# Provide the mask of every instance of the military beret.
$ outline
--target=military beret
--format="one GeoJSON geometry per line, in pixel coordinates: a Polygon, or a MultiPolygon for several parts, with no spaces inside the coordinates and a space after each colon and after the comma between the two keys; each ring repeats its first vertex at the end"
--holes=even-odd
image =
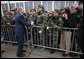
{"type": "Polygon", "coordinates": [[[31,12],[35,11],[37,10],[33,9],[31,10],[29,11],[31,12]]]}

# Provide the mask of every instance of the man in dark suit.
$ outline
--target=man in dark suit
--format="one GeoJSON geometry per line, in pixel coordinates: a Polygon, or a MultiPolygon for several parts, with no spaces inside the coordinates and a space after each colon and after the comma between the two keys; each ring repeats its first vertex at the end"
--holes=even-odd
{"type": "Polygon", "coordinates": [[[30,26],[34,24],[33,22],[26,22],[26,20],[23,15],[24,11],[23,7],[19,7],[18,10],[18,12],[15,17],[15,31],[18,44],[17,52],[17,56],[20,57],[24,57],[25,55],[23,53],[23,46],[24,38],[25,26],[30,26]]]}

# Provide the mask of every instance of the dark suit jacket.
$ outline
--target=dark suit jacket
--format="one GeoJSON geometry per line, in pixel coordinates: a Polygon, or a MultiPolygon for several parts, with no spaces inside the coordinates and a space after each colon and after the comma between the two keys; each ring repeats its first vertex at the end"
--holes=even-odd
{"type": "Polygon", "coordinates": [[[79,20],[79,18],[77,14],[78,13],[76,13],[68,15],[68,20],[66,20],[63,18],[64,23],[63,26],[64,27],[75,28],[79,20]]]}
{"type": "Polygon", "coordinates": [[[25,26],[31,26],[31,23],[30,22],[26,22],[26,20],[22,14],[21,13],[17,13],[19,14],[16,14],[15,19],[15,30],[16,36],[20,36],[24,35],[25,30],[25,26]]]}

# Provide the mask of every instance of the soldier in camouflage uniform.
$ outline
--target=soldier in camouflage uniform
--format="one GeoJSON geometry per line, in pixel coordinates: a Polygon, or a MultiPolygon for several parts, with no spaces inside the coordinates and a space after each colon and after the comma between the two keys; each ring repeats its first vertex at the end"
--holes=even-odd
{"type": "MultiPolygon", "coordinates": [[[[11,18],[10,16],[12,23],[11,21],[11,25],[15,25],[15,17],[17,10],[17,8],[12,8],[10,12],[11,18]]],[[[14,36],[10,36],[13,42],[14,40],[16,42],[17,41],[15,35],[14,27],[12,26],[10,27],[12,31],[9,33],[14,36]]],[[[12,44],[15,45],[15,43],[12,44]]]]}
{"type": "Polygon", "coordinates": [[[49,46],[50,48],[51,44],[49,41],[50,41],[51,31],[52,28],[50,28],[50,29],[48,28],[53,26],[52,23],[52,18],[53,12],[49,11],[48,10],[47,17],[47,18],[44,24],[47,26],[45,26],[46,28],[46,35],[44,35],[48,38],[46,38],[47,42],[46,41],[47,46],[49,46]]]}
{"type": "Polygon", "coordinates": [[[3,15],[1,23],[3,24],[1,25],[5,25],[3,27],[4,39],[5,40],[6,40],[8,36],[7,35],[6,25],[7,23],[7,13],[8,13],[6,9],[4,12],[3,10],[3,15]]]}
{"type": "Polygon", "coordinates": [[[5,26],[4,31],[5,35],[4,33],[5,40],[8,39],[9,39],[9,32],[10,30],[9,25],[11,25],[11,21],[10,14],[8,11],[7,14],[4,14],[3,21],[4,21],[3,24],[4,26],[5,24],[4,28],[5,26]]]}
{"type": "Polygon", "coordinates": [[[37,17],[35,8],[34,10],[33,8],[30,12],[29,20],[34,22],[35,26],[36,24],[37,17]]]}
{"type": "MultiPolygon", "coordinates": [[[[51,38],[52,36],[51,41],[51,47],[57,47],[58,46],[58,42],[57,44],[58,40],[57,35],[60,35],[56,33],[60,33],[59,32],[61,29],[63,25],[62,17],[59,15],[60,11],[59,10],[55,10],[53,13],[53,17],[51,23],[52,24],[51,26],[52,28],[51,29],[52,33],[51,31],[51,38]],[[56,40],[56,38],[57,38],[57,39],[56,40]]],[[[50,53],[54,53],[54,50],[51,50],[50,53]]]]}
{"type": "Polygon", "coordinates": [[[17,8],[13,8],[12,10],[11,8],[10,15],[11,13],[11,18],[12,22],[11,25],[14,25],[15,23],[15,17],[16,13],[15,15],[16,9],[17,8]]]}
{"type": "MultiPolygon", "coordinates": [[[[44,20],[43,18],[45,17],[44,12],[44,7],[41,5],[39,5],[37,11],[37,18],[36,25],[38,26],[42,26],[44,24],[42,24],[44,20]]],[[[44,29],[41,28],[40,30],[42,31],[44,29]]]]}
{"type": "Polygon", "coordinates": [[[2,22],[0,22],[4,25],[6,25],[7,21],[7,13],[8,13],[6,9],[4,12],[3,10],[4,14],[3,12],[4,16],[2,18],[2,22]]]}
{"type": "MultiPolygon", "coordinates": [[[[36,24],[37,18],[36,11],[37,10],[33,9],[31,11],[30,9],[30,14],[29,19],[30,21],[34,22],[35,26],[36,24]]],[[[33,37],[32,36],[34,45],[36,41],[36,45],[37,43],[37,32],[36,34],[37,30],[36,31],[37,28],[36,27],[32,27],[32,31],[33,37]]]]}
{"type": "MultiPolygon", "coordinates": [[[[40,39],[40,36],[39,33],[42,34],[42,31],[43,31],[43,27],[42,27],[43,26],[43,21],[44,21],[45,15],[44,15],[44,7],[41,5],[39,5],[37,10],[37,21],[36,21],[36,26],[41,26],[41,28],[38,28],[38,30],[37,31],[39,31],[37,32],[37,36],[39,37],[37,39],[38,39],[38,42],[40,42],[39,38],[40,39]],[[38,33],[38,32],[40,32],[38,33]]],[[[41,39],[44,37],[41,37],[41,39]]],[[[39,43],[39,44],[41,44],[39,43]]]]}
{"type": "Polygon", "coordinates": [[[7,17],[7,24],[6,28],[8,35],[8,39],[12,41],[13,41],[12,38],[12,32],[13,30],[11,26],[9,25],[12,25],[12,21],[11,14],[12,13],[8,12],[7,17]],[[12,30],[12,31],[11,32],[11,30],[12,30]]]}

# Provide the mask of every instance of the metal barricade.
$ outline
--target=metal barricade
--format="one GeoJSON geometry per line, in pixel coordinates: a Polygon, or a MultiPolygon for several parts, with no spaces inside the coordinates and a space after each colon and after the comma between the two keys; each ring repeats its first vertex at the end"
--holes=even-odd
{"type": "Polygon", "coordinates": [[[17,42],[15,35],[15,28],[14,30],[15,26],[16,25],[11,25],[9,26],[5,25],[1,25],[1,31],[2,35],[4,38],[4,42],[14,43],[18,43],[17,42]]]}
{"type": "Polygon", "coordinates": [[[38,47],[44,47],[44,48],[54,49],[54,50],[60,50],[60,51],[71,52],[71,53],[84,54],[81,52],[81,49],[79,49],[76,41],[76,34],[78,30],[78,28],[66,28],[66,27],[63,27],[61,31],[61,35],[60,35],[61,36],[60,39],[58,39],[58,37],[59,36],[58,33],[59,33],[59,30],[53,28],[51,27],[50,30],[46,30],[45,28],[42,34],[39,34],[39,28],[40,28],[40,26],[34,26],[31,28],[31,40],[30,41],[31,41],[33,48],[32,49],[34,48],[34,46],[38,46],[38,47]],[[62,47],[64,47],[64,48],[61,48],[61,46],[62,44],[61,43],[65,43],[63,44],[64,46],[62,46],[62,47]],[[64,39],[64,41],[63,42],[61,42],[61,40],[63,40],[64,39]],[[60,40],[60,44],[58,44],[59,43],[59,40],[60,40]],[[62,33],[64,31],[64,35],[62,33]],[[64,38],[61,37],[64,36],[64,38]],[[68,39],[66,39],[68,37],[68,39]],[[66,33],[68,33],[66,34],[66,33]],[[68,36],[67,35],[68,34],[68,36]],[[33,33],[32,33],[33,32],[33,33]],[[69,36],[69,37],[68,36],[69,36]]]}
{"type": "MultiPolygon", "coordinates": [[[[42,34],[39,34],[39,31],[41,26],[35,26],[31,27],[26,27],[26,33],[25,31],[26,36],[25,37],[24,44],[27,44],[28,46],[28,51],[31,52],[34,48],[34,46],[42,47],[51,49],[63,51],[68,52],[80,54],[84,54],[80,51],[82,50],[78,48],[78,45],[76,41],[77,39],[76,38],[76,34],[78,30],[78,28],[69,28],[63,27],[61,31],[60,29],[60,31],[51,27],[50,28],[49,30],[45,30],[47,29],[45,28],[42,34]],[[61,35],[58,34],[61,33],[61,35]]],[[[4,40],[4,42],[17,43],[17,41],[15,35],[15,25],[8,26],[2,25],[1,26],[1,31],[2,35],[4,38],[3,42],[4,40]]]]}

